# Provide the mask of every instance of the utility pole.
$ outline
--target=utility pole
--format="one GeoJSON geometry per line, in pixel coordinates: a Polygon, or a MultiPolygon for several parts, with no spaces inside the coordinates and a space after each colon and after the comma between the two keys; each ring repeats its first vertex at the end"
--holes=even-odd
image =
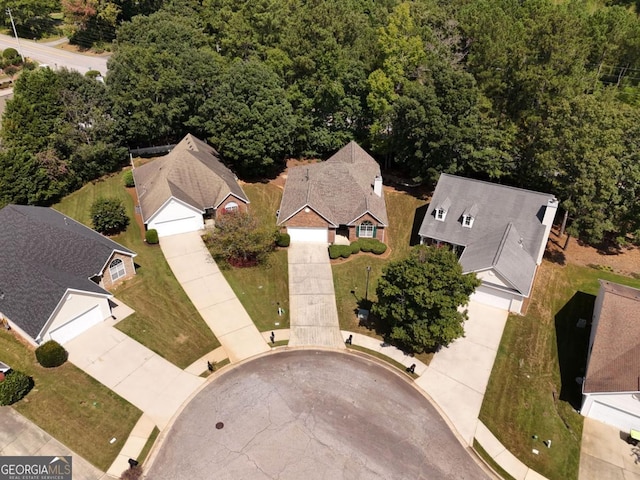
{"type": "Polygon", "coordinates": [[[6,8],[6,13],[10,16],[10,20],[12,25],[13,31],[17,41],[18,45],[18,50],[21,57],[23,63],[25,62],[25,58],[22,52],[22,50],[19,37],[18,37],[15,25],[10,8],[6,8]]]}

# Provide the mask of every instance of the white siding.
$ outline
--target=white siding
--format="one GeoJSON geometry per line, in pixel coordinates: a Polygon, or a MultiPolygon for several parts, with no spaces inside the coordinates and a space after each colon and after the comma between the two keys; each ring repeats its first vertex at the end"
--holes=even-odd
{"type": "Polygon", "coordinates": [[[586,394],[581,412],[582,415],[616,427],[623,431],[627,432],[631,429],[640,430],[640,393],[605,393],[601,394],[586,394]]]}
{"type": "Polygon", "coordinates": [[[111,310],[109,304],[108,299],[102,296],[95,296],[88,293],[68,292],[62,301],[59,309],[46,329],[42,334],[42,342],[46,341],[52,338],[50,333],[74,320],[79,320],[73,329],[80,333],[94,325],[98,316],[100,321],[104,320],[111,316],[111,310]],[[83,319],[78,318],[90,311],[95,312],[83,319]]]}
{"type": "Polygon", "coordinates": [[[305,242],[324,243],[328,243],[328,228],[322,227],[287,227],[287,232],[290,236],[291,242],[305,242]]]}
{"type": "Polygon", "coordinates": [[[513,293],[507,292],[484,285],[484,284],[477,288],[475,293],[471,295],[470,299],[473,301],[505,310],[516,313],[520,313],[523,300],[521,296],[513,293]]]}
{"type": "Polygon", "coordinates": [[[172,199],[157,212],[147,224],[147,229],[156,229],[160,237],[201,230],[205,227],[202,213],[193,208],[173,199],[172,199]]]}

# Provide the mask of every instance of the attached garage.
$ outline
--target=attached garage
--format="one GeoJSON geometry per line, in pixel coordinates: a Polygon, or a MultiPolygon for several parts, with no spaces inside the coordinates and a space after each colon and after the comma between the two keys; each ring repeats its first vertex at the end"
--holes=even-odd
{"type": "Polygon", "coordinates": [[[640,417],[622,408],[616,408],[616,406],[598,401],[593,401],[586,416],[618,428],[622,431],[627,432],[631,429],[640,429],[640,417]]]}
{"type": "Polygon", "coordinates": [[[471,297],[471,300],[480,303],[509,311],[512,306],[513,294],[482,285],[480,285],[471,297]]]}
{"type": "Polygon", "coordinates": [[[291,242],[327,243],[328,243],[328,228],[324,227],[287,227],[287,232],[290,236],[291,242]]]}
{"type": "Polygon", "coordinates": [[[99,304],[94,307],[72,319],[63,325],[50,332],[51,338],[61,344],[68,342],[88,329],[104,320],[103,314],[99,304]]]}
{"type": "Polygon", "coordinates": [[[204,228],[204,222],[202,213],[183,203],[173,199],[166,204],[147,222],[147,229],[156,229],[159,237],[180,234],[200,230],[204,228]]]}

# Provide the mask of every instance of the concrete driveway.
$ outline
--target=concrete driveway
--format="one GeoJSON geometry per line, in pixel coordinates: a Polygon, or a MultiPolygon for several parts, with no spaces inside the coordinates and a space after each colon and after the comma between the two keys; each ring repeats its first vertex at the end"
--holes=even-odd
{"type": "Polygon", "coordinates": [[[446,480],[453,479],[479,480],[489,478],[462,446],[432,405],[402,375],[361,356],[333,351],[295,350],[264,356],[231,369],[209,384],[189,403],[167,433],[166,439],[150,461],[147,477],[156,480],[171,480],[187,478],[191,480],[286,479],[326,480],[355,479],[369,480],[414,479],[446,480]]]}
{"type": "Polygon", "coordinates": [[[174,274],[193,304],[227,353],[230,362],[234,363],[264,352],[269,351],[269,347],[222,274],[209,253],[201,238],[202,232],[191,232],[160,238],[160,244],[164,255],[174,274]]]}
{"type": "Polygon", "coordinates": [[[589,418],[585,418],[582,437],[579,476],[579,480],[640,480],[640,446],[634,447],[626,443],[625,439],[628,432],[622,432],[617,428],[605,424],[589,418]]]}
{"type": "Polygon", "coordinates": [[[147,348],[113,327],[114,322],[107,320],[97,325],[65,344],[70,361],[100,382],[140,409],[150,417],[160,429],[164,428],[178,409],[192,393],[204,383],[205,379],[185,372],[147,348]]]}
{"type": "Polygon", "coordinates": [[[472,445],[478,421],[478,417],[487,385],[492,369],[508,314],[507,311],[470,301],[469,307],[469,319],[465,324],[465,337],[456,340],[448,347],[437,352],[426,371],[416,382],[423,390],[427,392],[442,409],[453,424],[460,435],[468,445],[472,445]]]}
{"type": "Polygon", "coordinates": [[[345,348],[339,326],[332,272],[327,250],[327,245],[318,243],[292,243],[288,250],[288,262],[290,307],[290,335],[289,346],[319,346],[339,348],[345,348]]]}
{"type": "Polygon", "coordinates": [[[4,407],[0,409],[0,455],[5,456],[72,456],[73,480],[95,480],[105,477],[104,473],[97,469],[83,458],[70,450],[37,426],[17,413],[13,408],[4,407]]]}

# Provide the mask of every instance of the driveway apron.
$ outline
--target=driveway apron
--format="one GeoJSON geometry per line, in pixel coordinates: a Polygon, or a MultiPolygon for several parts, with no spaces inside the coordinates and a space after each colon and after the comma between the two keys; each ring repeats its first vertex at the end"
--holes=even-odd
{"type": "Polygon", "coordinates": [[[165,257],[174,274],[193,304],[228,354],[230,362],[234,363],[271,350],[213,260],[202,240],[200,232],[191,232],[160,238],[160,244],[165,257]]]}
{"type": "Polygon", "coordinates": [[[71,362],[150,416],[159,428],[163,429],[178,409],[200,385],[204,383],[204,379],[185,372],[147,348],[113,327],[111,322],[107,320],[97,325],[65,344],[71,362]]]}
{"type": "Polygon", "coordinates": [[[318,243],[292,243],[288,250],[288,263],[290,306],[290,333],[289,346],[318,346],[340,348],[345,348],[339,326],[332,272],[327,251],[327,245],[318,243]]]}
{"type": "Polygon", "coordinates": [[[447,347],[436,353],[425,373],[415,383],[426,391],[443,410],[465,442],[471,446],[476,431],[480,409],[508,315],[507,311],[470,301],[468,308],[469,319],[465,322],[465,336],[455,341],[447,347]]]}

